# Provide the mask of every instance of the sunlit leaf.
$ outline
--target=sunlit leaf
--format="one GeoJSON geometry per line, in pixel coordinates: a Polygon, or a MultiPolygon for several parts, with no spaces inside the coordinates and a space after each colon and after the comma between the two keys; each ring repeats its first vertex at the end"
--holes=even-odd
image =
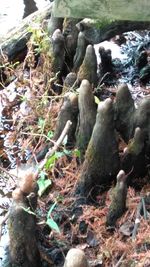
{"type": "Polygon", "coordinates": [[[58,233],[60,233],[60,230],[57,224],[52,218],[48,218],[46,222],[46,223],[50,228],[58,233]]]}
{"type": "Polygon", "coordinates": [[[57,158],[56,158],[55,154],[53,155],[49,158],[48,159],[46,163],[45,162],[45,167],[47,170],[53,167],[57,158]]]}
{"type": "Polygon", "coordinates": [[[73,152],[74,155],[79,158],[81,157],[81,153],[80,150],[77,149],[76,148],[73,152]]]}
{"type": "Polygon", "coordinates": [[[94,96],[95,102],[97,104],[101,103],[100,102],[99,98],[96,96],[94,96]]]}

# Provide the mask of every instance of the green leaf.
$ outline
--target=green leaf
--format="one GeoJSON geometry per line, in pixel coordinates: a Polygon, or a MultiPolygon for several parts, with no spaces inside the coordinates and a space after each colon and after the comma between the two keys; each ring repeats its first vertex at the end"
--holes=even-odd
{"type": "Polygon", "coordinates": [[[73,152],[74,155],[79,158],[81,157],[81,153],[79,149],[75,149],[73,152]]]}
{"type": "Polygon", "coordinates": [[[45,167],[47,170],[53,167],[57,158],[56,158],[55,154],[53,155],[49,158],[48,159],[46,163],[45,162],[45,167]]]}
{"type": "Polygon", "coordinates": [[[47,136],[50,140],[53,136],[55,134],[51,131],[50,130],[47,134],[47,136]]]}
{"type": "Polygon", "coordinates": [[[45,167],[47,170],[53,167],[55,163],[55,161],[63,156],[64,156],[64,152],[63,151],[61,152],[55,152],[47,161],[45,165],[45,167]]]}
{"type": "Polygon", "coordinates": [[[52,218],[48,218],[46,222],[46,223],[50,228],[58,233],[60,233],[60,230],[57,224],[52,218]]]}
{"type": "Polygon", "coordinates": [[[95,102],[97,104],[101,103],[100,102],[99,98],[96,96],[94,96],[95,102]]]}
{"type": "Polygon", "coordinates": [[[41,176],[38,180],[37,182],[39,187],[38,194],[41,198],[42,195],[46,190],[52,183],[53,182],[49,179],[45,179],[45,173],[44,175],[42,171],[41,174],[41,176]]]}
{"type": "Polygon", "coordinates": [[[47,215],[47,220],[49,218],[52,212],[57,204],[57,202],[55,202],[50,208],[47,215]]]}

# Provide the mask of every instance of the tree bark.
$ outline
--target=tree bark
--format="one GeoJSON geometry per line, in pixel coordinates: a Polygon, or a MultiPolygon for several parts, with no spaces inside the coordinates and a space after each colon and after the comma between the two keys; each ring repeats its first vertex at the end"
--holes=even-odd
{"type": "Polygon", "coordinates": [[[110,184],[112,180],[117,174],[119,170],[120,165],[118,149],[118,144],[116,138],[116,134],[114,126],[114,118],[113,105],[111,99],[106,99],[104,102],[99,104],[97,114],[96,121],[90,141],[86,151],[85,158],[81,172],[80,178],[79,178],[76,189],[76,193],[82,196],[89,198],[94,198],[101,188],[102,185],[110,184]]]}
{"type": "Polygon", "coordinates": [[[81,153],[81,157],[83,160],[85,152],[91,137],[94,125],[96,120],[96,116],[97,108],[94,98],[93,91],[92,93],[92,88],[88,80],[83,80],[80,86],[79,91],[79,95],[78,99],[79,105],[79,128],[77,138],[77,144],[80,150],[81,153]]]}

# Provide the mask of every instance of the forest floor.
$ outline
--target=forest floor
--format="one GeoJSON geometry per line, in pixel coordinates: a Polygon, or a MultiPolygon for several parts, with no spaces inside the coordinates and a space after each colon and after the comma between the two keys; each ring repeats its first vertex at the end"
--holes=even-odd
{"type": "MultiPolygon", "coordinates": [[[[137,213],[142,197],[148,195],[150,191],[149,176],[142,179],[135,179],[133,186],[128,188],[127,203],[127,209],[123,216],[118,220],[115,230],[110,230],[106,228],[106,216],[110,203],[110,196],[113,185],[98,196],[92,205],[77,205],[77,200],[73,194],[82,166],[80,163],[80,151],[76,148],[69,150],[65,148],[65,140],[58,152],[52,160],[51,166],[46,172],[46,176],[50,181],[49,186],[38,200],[37,217],[40,248],[41,256],[45,262],[45,266],[63,266],[64,256],[71,247],[77,247],[83,249],[91,266],[104,266],[108,267],[129,266],[150,266],[150,221],[140,217],[138,230],[135,236],[133,236],[133,230],[136,223],[137,213]],[[54,203],[51,215],[55,223],[51,229],[46,223],[47,213],[54,203]]],[[[4,57],[5,69],[5,75],[7,78],[7,84],[1,84],[0,99],[0,191],[0,216],[3,217],[11,202],[11,193],[16,185],[16,181],[6,173],[16,174],[20,167],[25,174],[30,167],[29,159],[31,155],[35,158],[38,150],[39,152],[44,144],[52,138],[56,123],[58,114],[63,100],[63,95],[58,95],[51,90],[51,82],[46,84],[47,75],[51,79],[48,65],[44,64],[46,54],[42,54],[38,64],[34,64],[34,55],[31,47],[29,44],[29,50],[26,58],[24,62],[15,66],[12,64],[7,64],[7,58],[4,57]],[[25,67],[28,61],[28,68],[25,67]]],[[[118,72],[118,79],[117,83],[103,86],[100,101],[112,95],[114,98],[117,88],[117,84],[121,82],[127,82],[130,88],[136,104],[144,97],[150,94],[150,88],[149,84],[142,86],[137,78],[131,85],[131,79],[134,75],[134,64],[132,55],[139,45],[142,45],[147,33],[140,32],[126,34],[128,37],[127,42],[121,45],[121,49],[126,53],[126,63],[125,68],[118,72]]],[[[121,139],[120,144],[120,155],[126,145],[121,139]]],[[[5,226],[2,231],[2,235],[6,232],[5,226]]],[[[118,67],[123,64],[118,60],[118,67]]]]}

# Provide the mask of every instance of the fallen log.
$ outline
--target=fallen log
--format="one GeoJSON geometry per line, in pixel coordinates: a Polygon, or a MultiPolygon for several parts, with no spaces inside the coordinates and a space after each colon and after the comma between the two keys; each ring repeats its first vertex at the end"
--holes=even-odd
{"type": "Polygon", "coordinates": [[[40,25],[44,19],[48,19],[50,17],[51,9],[51,4],[49,4],[43,9],[35,12],[26,18],[22,20],[22,22],[16,27],[8,32],[1,42],[0,44],[1,52],[2,54],[2,52],[7,54],[9,61],[12,61],[19,57],[23,51],[26,51],[26,45],[31,35],[31,32],[29,32],[29,27],[34,27],[34,23],[38,23],[40,25]]]}
{"type": "Polygon", "coordinates": [[[85,40],[91,44],[97,44],[106,40],[108,40],[116,35],[121,34],[125,32],[137,30],[149,30],[150,28],[150,21],[112,21],[104,22],[99,20],[99,21],[91,19],[84,19],[77,24],[77,28],[84,33],[85,40]]]}

